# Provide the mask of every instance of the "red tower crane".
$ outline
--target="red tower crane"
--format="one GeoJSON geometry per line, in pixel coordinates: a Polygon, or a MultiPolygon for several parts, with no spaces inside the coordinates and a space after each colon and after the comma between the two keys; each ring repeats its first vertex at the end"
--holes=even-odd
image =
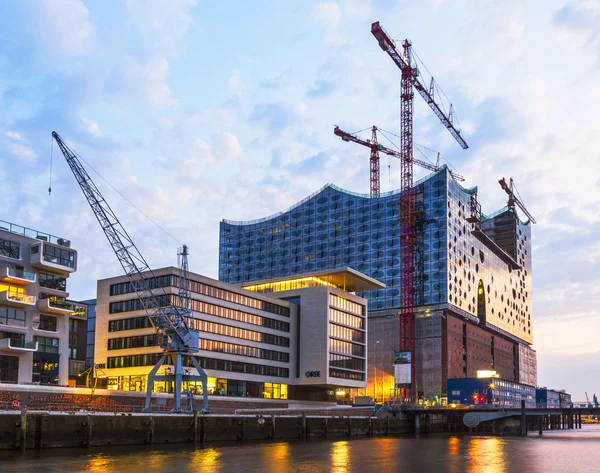
{"type": "Polygon", "coordinates": [[[401,53],[395,43],[384,30],[378,21],[371,26],[371,32],[377,40],[381,49],[387,53],[401,71],[400,149],[401,167],[400,206],[400,259],[402,268],[400,274],[400,329],[399,340],[400,350],[410,351],[412,355],[412,376],[409,396],[416,400],[418,395],[415,366],[415,322],[414,271],[415,267],[414,254],[414,246],[416,241],[414,200],[412,191],[413,181],[413,116],[414,88],[420,94],[443,124],[463,149],[469,148],[458,128],[454,124],[454,113],[451,103],[447,115],[435,98],[436,84],[432,77],[429,87],[425,87],[419,78],[419,70],[413,63],[412,46],[410,40],[403,40],[401,53]]]}
{"type": "MultiPolygon", "coordinates": [[[[334,130],[334,134],[342,138],[342,140],[349,142],[350,141],[360,144],[371,149],[370,166],[371,171],[370,176],[370,193],[371,197],[378,197],[380,194],[380,177],[379,152],[401,159],[402,155],[400,152],[387,148],[378,143],[377,134],[378,127],[374,125],[372,128],[372,140],[362,139],[353,133],[349,133],[339,128],[339,126],[335,126],[334,130]]],[[[435,165],[430,163],[413,158],[413,163],[428,170],[435,171],[439,171],[439,154],[438,159],[435,165]]],[[[454,171],[450,171],[451,175],[457,180],[464,181],[464,177],[454,171]]]]}

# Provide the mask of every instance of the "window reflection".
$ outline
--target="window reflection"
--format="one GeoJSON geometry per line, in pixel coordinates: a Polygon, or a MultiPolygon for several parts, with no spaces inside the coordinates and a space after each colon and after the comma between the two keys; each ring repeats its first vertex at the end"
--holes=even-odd
{"type": "Polygon", "coordinates": [[[330,451],[331,471],[333,473],[345,473],[349,471],[350,464],[349,451],[349,441],[341,441],[339,442],[334,442],[331,447],[330,451]]]}

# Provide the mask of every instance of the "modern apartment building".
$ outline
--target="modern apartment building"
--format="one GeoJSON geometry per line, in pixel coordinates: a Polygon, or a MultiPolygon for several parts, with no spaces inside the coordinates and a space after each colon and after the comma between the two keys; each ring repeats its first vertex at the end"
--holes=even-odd
{"type": "Polygon", "coordinates": [[[67,280],[77,269],[77,252],[72,248],[69,240],[0,220],[0,382],[53,384],[68,385],[70,361],[75,345],[68,335],[80,319],[85,319],[85,306],[68,301],[67,280]]]}
{"type": "Polygon", "coordinates": [[[536,385],[536,357],[533,349],[532,292],[532,244],[530,223],[520,221],[514,209],[506,208],[483,218],[480,224],[473,222],[471,208],[477,188],[465,189],[455,180],[445,166],[414,184],[416,242],[414,254],[413,294],[416,305],[416,347],[413,360],[403,357],[399,339],[400,279],[402,272],[400,253],[399,191],[383,193],[378,197],[353,193],[329,184],[287,210],[266,218],[250,221],[223,220],[220,225],[219,279],[230,284],[248,285],[264,279],[288,277],[299,278],[316,271],[352,268],[384,283],[385,287],[356,292],[367,299],[369,308],[368,388],[357,393],[385,400],[398,396],[398,389],[410,383],[422,397],[446,397],[447,379],[474,377],[477,370],[495,369],[504,379],[536,385]],[[410,378],[399,379],[399,358],[414,366],[410,378]]]}
{"type": "MultiPolygon", "coordinates": [[[[200,350],[196,358],[207,374],[209,395],[254,398],[332,401],[352,388],[366,388],[367,300],[342,290],[342,286],[359,285],[364,288],[379,287],[383,285],[354,271],[338,271],[327,275],[315,275],[303,281],[266,281],[248,290],[196,274],[190,273],[194,327],[200,331],[200,350]]],[[[100,374],[106,377],[108,389],[136,391],[145,391],[148,374],[161,356],[156,333],[125,275],[98,281],[94,362],[102,367],[100,374]]],[[[178,303],[179,270],[173,266],[154,271],[152,287],[165,289],[166,294],[162,295],[165,305],[178,303]]],[[[200,382],[187,382],[186,387],[195,393],[202,393],[200,382]]],[[[156,391],[169,391],[172,386],[157,381],[152,388],[156,391]]],[[[191,365],[186,368],[188,374],[196,374],[191,365]]]]}

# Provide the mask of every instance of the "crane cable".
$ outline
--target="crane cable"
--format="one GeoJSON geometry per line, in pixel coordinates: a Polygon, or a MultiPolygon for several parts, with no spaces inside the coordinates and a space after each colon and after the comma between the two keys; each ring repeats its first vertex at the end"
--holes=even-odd
{"type": "MultiPolygon", "coordinates": [[[[80,154],[76,155],[86,164],[89,169],[90,169],[96,174],[117,193],[135,209],[147,219],[167,235],[179,244],[183,246],[183,243],[175,237],[141,210],[122,193],[117,189],[105,178],[86,161],[80,154]]],[[[51,195],[52,165],[53,157],[52,149],[53,151],[53,146],[54,138],[52,138],[51,146],[50,167],[50,172],[49,195],[51,195]]]]}

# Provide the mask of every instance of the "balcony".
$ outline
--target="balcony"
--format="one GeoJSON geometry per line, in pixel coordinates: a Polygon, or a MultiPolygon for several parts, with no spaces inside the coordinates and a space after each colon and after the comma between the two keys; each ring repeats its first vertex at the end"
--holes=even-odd
{"type": "Polygon", "coordinates": [[[68,248],[69,248],[71,243],[69,240],[32,229],[25,227],[1,220],[0,221],[0,229],[13,233],[25,236],[29,238],[45,241],[68,248]]]}
{"type": "Polygon", "coordinates": [[[0,281],[8,282],[21,285],[30,284],[36,282],[36,274],[32,272],[29,272],[9,266],[0,267],[0,281]]]}
{"type": "Polygon", "coordinates": [[[33,267],[55,274],[66,277],[77,270],[77,253],[73,250],[44,242],[37,242],[32,244],[30,248],[31,256],[30,262],[33,267]]]}
{"type": "Polygon", "coordinates": [[[36,297],[34,296],[24,294],[10,291],[6,291],[0,292],[0,304],[9,306],[22,308],[31,306],[35,305],[36,301],[36,297]]]}
{"type": "Polygon", "coordinates": [[[42,312],[55,315],[70,315],[75,312],[79,310],[78,305],[70,302],[66,301],[51,300],[50,298],[43,298],[38,300],[38,309],[42,312]]]}
{"type": "Polygon", "coordinates": [[[22,354],[28,352],[33,352],[37,351],[38,347],[38,341],[28,341],[21,339],[5,338],[0,340],[0,352],[12,354],[22,354]]]}

